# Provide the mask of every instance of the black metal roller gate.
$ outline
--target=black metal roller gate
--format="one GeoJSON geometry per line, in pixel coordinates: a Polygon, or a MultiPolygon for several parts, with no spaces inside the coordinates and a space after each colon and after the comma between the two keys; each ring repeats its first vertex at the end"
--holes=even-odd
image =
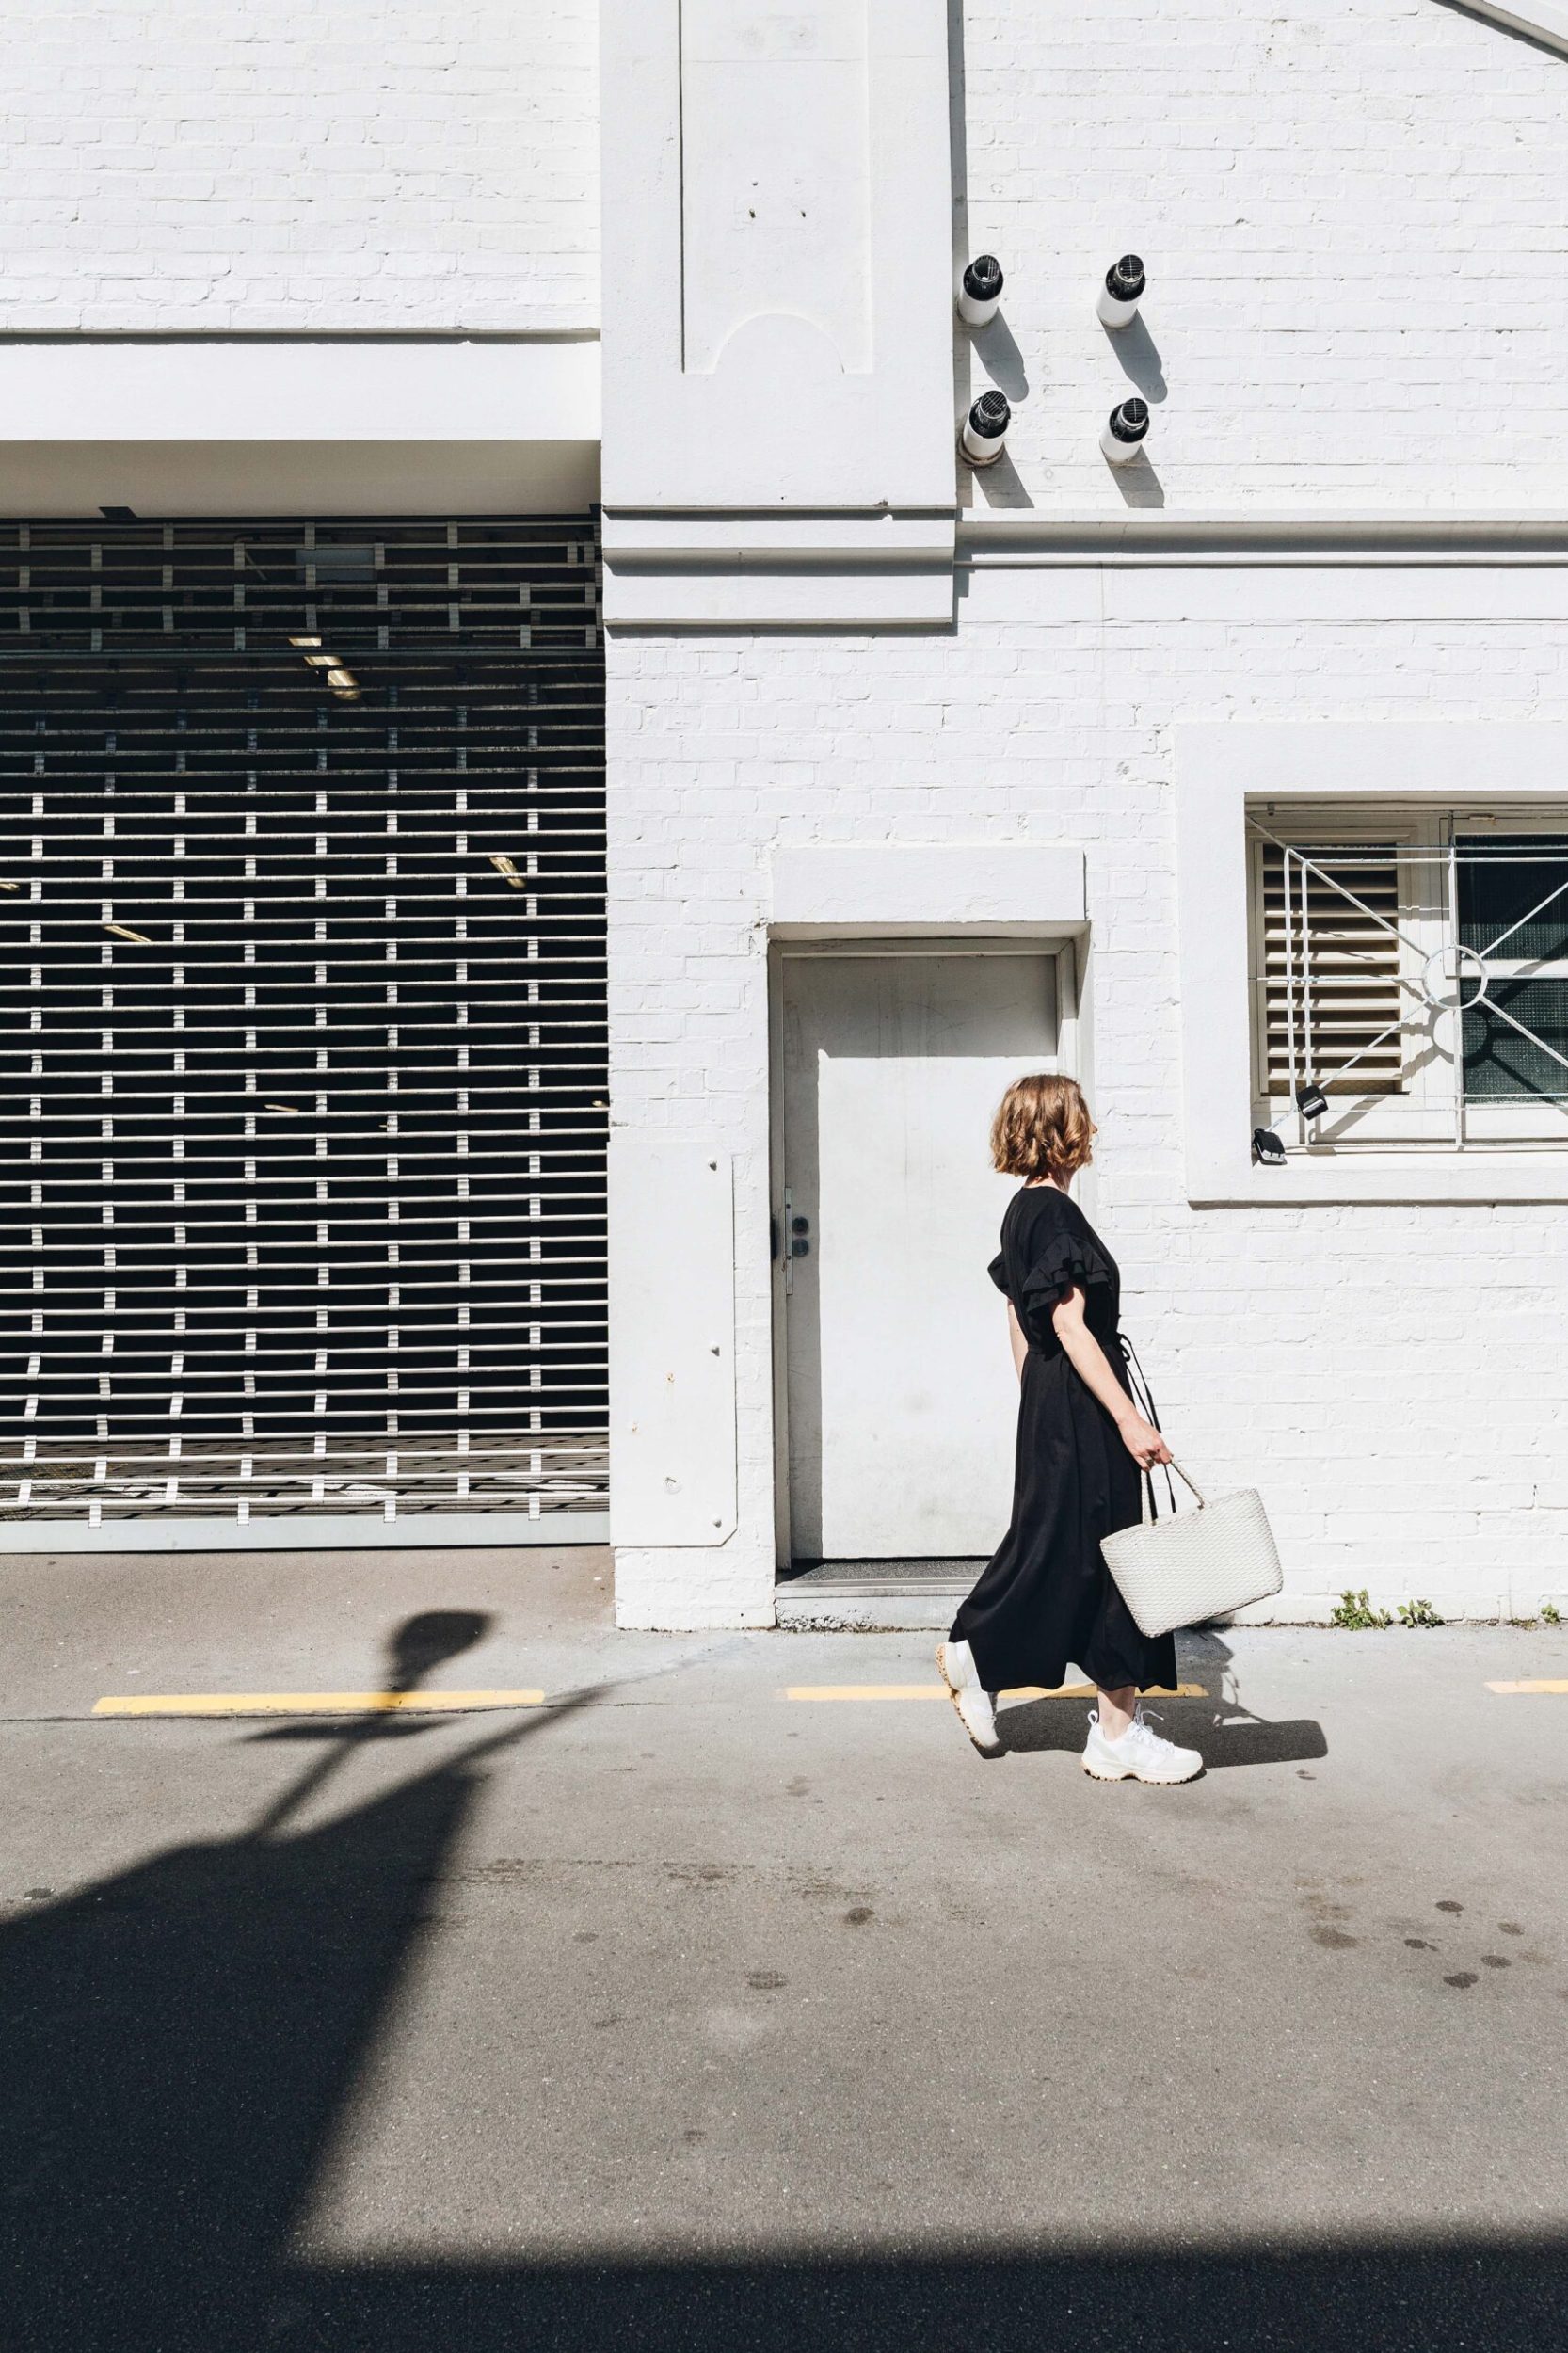
{"type": "Polygon", "coordinates": [[[603,667],[592,517],[445,521],[29,523],[0,528],[1,1322],[0,1547],[599,1539],[604,1532],[606,1398],[603,667]]]}

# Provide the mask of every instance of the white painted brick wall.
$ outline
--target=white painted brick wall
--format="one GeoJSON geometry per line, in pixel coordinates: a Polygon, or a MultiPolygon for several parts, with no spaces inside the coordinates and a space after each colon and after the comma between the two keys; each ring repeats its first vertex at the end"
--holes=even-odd
{"type": "Polygon", "coordinates": [[[596,0],[460,0],[437,8],[411,0],[368,0],[335,9],[294,0],[117,0],[110,6],[51,0],[43,8],[7,8],[0,327],[15,330],[574,328],[599,324],[596,0]]]}
{"type": "MultiPolygon", "coordinates": [[[[1031,840],[1088,851],[1096,1103],[1105,1129],[1093,1202],[1126,1268],[1128,1318],[1183,1445],[1218,1488],[1256,1477],[1273,1507],[1297,1608],[1319,1611],[1350,1582],[1390,1603],[1420,1593],[1448,1611],[1528,1610],[1568,1589],[1568,1403],[1550,1352],[1568,1307],[1568,1224],[1555,1210],[1506,1206],[1192,1210],[1184,1200],[1171,788],[1174,728],[1193,720],[1568,719],[1568,654],[1560,626],[1512,574],[1162,575],[1134,616],[1109,575],[1054,594],[1028,572],[975,579],[954,636],[624,638],[611,645],[614,1118],[696,1135],[736,1154],[742,1533],[714,1553],[638,1555],[620,1564],[632,1613],[656,1623],[725,1622],[764,1609],[772,1572],[765,923],[773,842],[1031,840]]],[[[957,342],[961,392],[997,379],[1016,401],[1009,463],[974,484],[974,504],[1059,510],[1568,512],[1568,320],[1557,287],[1568,158],[1568,62],[1437,0],[1088,0],[1067,11],[1026,0],[963,0],[958,246],[999,252],[1009,274],[1001,327],[957,342]],[[1091,307],[1106,263],[1131,246],[1151,267],[1145,335],[1112,340],[1091,307]],[[1095,447],[1107,408],[1136,385],[1156,404],[1152,467],[1114,474],[1095,447]]]]}
{"type": "Polygon", "coordinates": [[[975,481],[974,504],[1121,511],[1127,504],[1190,512],[1312,505],[1357,512],[1411,505],[1530,511],[1568,506],[1568,313],[1560,296],[1564,188],[1568,186],[1568,60],[1433,0],[1083,0],[1067,9],[1026,0],[963,0],[966,136],[959,157],[960,247],[997,251],[1007,274],[1002,318],[959,363],[970,395],[995,377],[1016,402],[1009,461],[975,481]],[[1131,248],[1150,270],[1144,335],[1109,336],[1091,307],[1108,263],[1131,248]],[[1096,440],[1111,406],[1135,388],[1154,403],[1149,465],[1119,476],[1100,457],[1096,440]]]}
{"type": "MultiPolygon", "coordinates": [[[[773,842],[1018,840],[1085,845],[1094,945],[1095,1106],[1103,1128],[1093,1206],[1126,1271],[1126,1311],[1169,1422],[1216,1488],[1256,1480],[1272,1509],[1298,1608],[1319,1609],[1350,1582],[1391,1602],[1420,1593],[1451,1612],[1528,1611],[1568,1586],[1568,1405],[1555,1339],[1568,1324],[1568,1222],[1559,1209],[1494,1206],[1192,1210],[1184,1202],[1171,798],[1173,727],[1200,719],[1568,719],[1568,646],[1560,626],[1538,621],[1302,619],[1289,586],[1274,590],[1277,619],[1020,620],[1039,593],[1016,573],[978,583],[956,635],[613,640],[610,690],[613,1092],[616,1125],[678,1130],[736,1153],[742,1534],[715,1552],[633,1556],[621,1565],[634,1612],[651,1624],[733,1623],[764,1609],[772,1577],[765,958],[767,858],[773,842]]],[[[1457,610],[1486,611],[1486,576],[1451,589],[1457,610]]]]}

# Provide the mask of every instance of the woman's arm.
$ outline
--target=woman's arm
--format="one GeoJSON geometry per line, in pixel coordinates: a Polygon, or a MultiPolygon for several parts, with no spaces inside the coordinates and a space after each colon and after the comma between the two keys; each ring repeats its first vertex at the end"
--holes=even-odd
{"type": "Polygon", "coordinates": [[[1053,1328],[1067,1357],[1090,1391],[1114,1419],[1124,1443],[1142,1469],[1172,1460],[1170,1450],[1160,1433],[1141,1416],[1117,1379],[1102,1349],[1084,1321],[1084,1291],[1077,1286],[1052,1308],[1053,1328]]]}
{"type": "Polygon", "coordinates": [[[1028,1348],[1028,1339],[1020,1325],[1011,1300],[1008,1301],[1008,1324],[1010,1343],[1016,1375],[1021,1383],[1028,1348]]]}

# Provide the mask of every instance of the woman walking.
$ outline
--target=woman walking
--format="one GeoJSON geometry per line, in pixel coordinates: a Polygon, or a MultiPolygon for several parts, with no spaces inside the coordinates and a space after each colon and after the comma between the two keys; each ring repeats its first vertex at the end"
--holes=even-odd
{"type": "Polygon", "coordinates": [[[1010,1086],[994,1121],[990,1144],[996,1169],[1025,1180],[1006,1209],[991,1277],[1007,1297],[1009,1332],[1021,1385],[1013,1514],[1008,1532],[959,1612],[936,1657],[969,1737],[984,1753],[999,1751],[993,1702],[998,1689],[1027,1684],[1058,1688],[1075,1661],[1098,1688],[1081,1765],[1096,1779],[1181,1783],[1201,1771],[1202,1757],[1159,1736],[1144,1718],[1138,1693],[1176,1684],[1174,1637],[1142,1635],[1103,1562],[1100,1540],[1140,1521],[1144,1472],[1172,1458],[1163,1438],[1134,1404],[1118,1339],[1119,1279],[1117,1266],[1067,1190],[1090,1160],[1096,1129],[1080,1089],[1068,1078],[1036,1074],[1010,1086]]]}

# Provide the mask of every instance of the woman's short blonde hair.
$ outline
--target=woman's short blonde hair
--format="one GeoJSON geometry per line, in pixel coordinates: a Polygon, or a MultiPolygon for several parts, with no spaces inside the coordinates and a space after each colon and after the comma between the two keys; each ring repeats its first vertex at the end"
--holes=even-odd
{"type": "Polygon", "coordinates": [[[995,1115],[990,1139],[993,1165],[1002,1174],[1027,1178],[1051,1176],[1063,1182],[1090,1162],[1096,1128],[1081,1090],[1074,1080],[1053,1074],[1032,1074],[1021,1078],[1009,1087],[995,1115]]]}

